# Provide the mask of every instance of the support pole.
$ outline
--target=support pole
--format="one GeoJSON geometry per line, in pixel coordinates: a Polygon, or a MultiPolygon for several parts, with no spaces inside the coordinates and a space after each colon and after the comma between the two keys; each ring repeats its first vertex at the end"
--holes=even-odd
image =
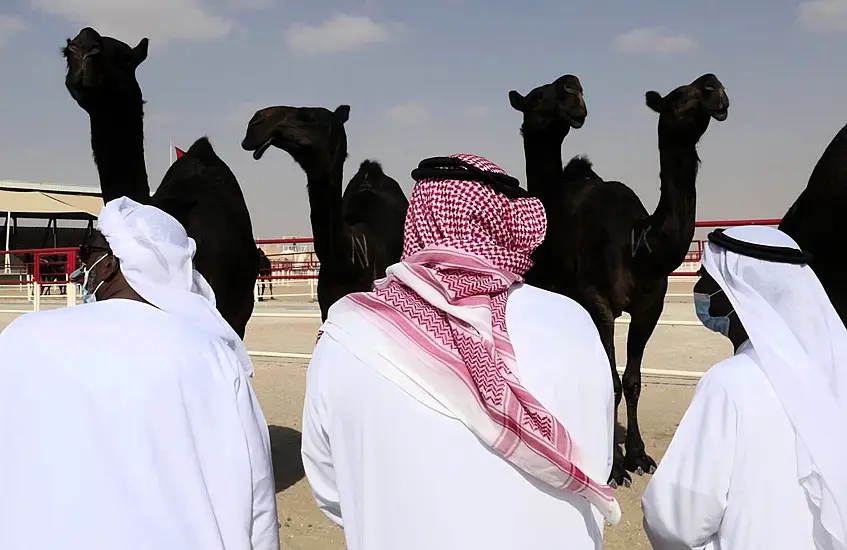
{"type": "Polygon", "coordinates": [[[7,274],[11,272],[10,266],[11,262],[10,263],[11,255],[9,254],[10,242],[11,220],[11,212],[7,212],[6,219],[6,224],[5,249],[6,251],[4,265],[5,263],[5,270],[4,270],[7,274]]]}

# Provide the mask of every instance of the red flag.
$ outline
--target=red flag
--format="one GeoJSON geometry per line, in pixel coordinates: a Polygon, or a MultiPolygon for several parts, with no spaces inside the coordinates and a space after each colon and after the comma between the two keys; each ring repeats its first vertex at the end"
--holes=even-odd
{"type": "Polygon", "coordinates": [[[176,152],[176,159],[178,159],[184,155],[185,153],[186,152],[177,147],[174,147],[176,152]]]}

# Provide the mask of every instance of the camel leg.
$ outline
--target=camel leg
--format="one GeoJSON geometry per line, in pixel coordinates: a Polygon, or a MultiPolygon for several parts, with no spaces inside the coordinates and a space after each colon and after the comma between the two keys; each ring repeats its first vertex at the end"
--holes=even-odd
{"type": "Polygon", "coordinates": [[[594,291],[588,293],[587,299],[583,302],[583,306],[589,313],[597,329],[608,358],[611,370],[615,400],[615,425],[613,447],[613,464],[608,483],[611,487],[615,488],[622,485],[627,487],[631,485],[631,479],[624,466],[624,454],[617,436],[618,432],[617,412],[622,398],[622,382],[617,370],[614,343],[614,324],[615,319],[607,300],[594,291]]]}
{"type": "Polygon", "coordinates": [[[664,299],[667,289],[667,279],[663,279],[661,283],[644,294],[630,311],[631,319],[627,341],[627,362],[623,377],[623,392],[626,400],[627,418],[627,428],[625,444],[626,454],[624,465],[627,471],[642,475],[646,472],[652,474],[656,468],[656,462],[646,453],[638,422],[638,403],[641,391],[641,365],[646,344],[654,331],[664,307],[664,299]]]}
{"type": "Polygon", "coordinates": [[[270,295],[269,299],[271,300],[274,300],[273,291],[273,284],[272,280],[268,282],[269,286],[270,295]]]}

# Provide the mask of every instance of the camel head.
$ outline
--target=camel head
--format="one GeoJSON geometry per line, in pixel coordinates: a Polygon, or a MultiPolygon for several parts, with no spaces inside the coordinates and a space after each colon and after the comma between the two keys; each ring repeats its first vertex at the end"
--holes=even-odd
{"type": "Polygon", "coordinates": [[[706,130],[711,119],[723,121],[728,117],[729,100],[723,85],[714,74],[706,73],[687,85],[680,86],[663,97],[657,91],[647,91],[645,97],[647,106],[659,114],[659,132],[668,135],[673,135],[675,139],[691,139],[696,142],[706,130]]]}
{"type": "Polygon", "coordinates": [[[552,132],[566,136],[571,128],[578,129],[582,127],[588,114],[583,94],[583,90],[580,80],[574,75],[565,75],[558,78],[554,82],[537,87],[524,96],[515,90],[509,91],[509,99],[512,107],[523,114],[524,121],[522,127],[522,132],[552,132]]]}
{"type": "Polygon", "coordinates": [[[344,125],[349,118],[350,106],[341,105],[333,111],[320,107],[299,107],[281,106],[267,107],[256,112],[248,124],[245,136],[241,145],[244,150],[253,152],[253,158],[259,160],[270,146],[274,146],[287,152],[305,169],[312,166],[321,165],[327,166],[332,163],[343,145],[343,153],[346,158],[346,134],[344,125]]]}
{"type": "Polygon", "coordinates": [[[147,57],[149,39],[143,38],[134,48],[114,38],[102,36],[92,28],[86,27],[81,30],[75,38],[67,40],[66,46],[61,50],[67,65],[65,84],[70,94],[82,108],[87,111],[105,103],[122,103],[142,104],[142,93],[135,75],[135,70],[147,57]]]}

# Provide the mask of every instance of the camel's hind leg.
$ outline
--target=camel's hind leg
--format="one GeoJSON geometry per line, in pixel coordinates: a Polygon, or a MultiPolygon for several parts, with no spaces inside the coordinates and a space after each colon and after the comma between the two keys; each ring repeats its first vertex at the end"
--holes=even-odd
{"type": "MultiPolygon", "coordinates": [[[[582,305],[589,313],[597,329],[608,358],[610,366],[615,399],[615,419],[617,419],[617,411],[622,398],[622,385],[620,376],[617,370],[614,343],[614,332],[615,318],[608,301],[594,289],[588,289],[583,294],[582,305]]],[[[611,473],[608,482],[610,486],[614,488],[623,485],[628,487],[631,483],[631,479],[624,466],[624,454],[617,437],[618,432],[617,425],[617,420],[615,420],[615,438],[613,442],[613,463],[611,473]]]]}
{"type": "Polygon", "coordinates": [[[626,454],[624,465],[626,470],[641,475],[655,472],[656,462],[646,453],[638,422],[638,403],[641,391],[641,365],[646,344],[653,333],[663,310],[668,281],[665,277],[658,283],[646,289],[640,289],[630,309],[631,319],[627,340],[627,362],[623,377],[623,392],[626,400],[627,418],[627,428],[625,444],[626,454]]]}

